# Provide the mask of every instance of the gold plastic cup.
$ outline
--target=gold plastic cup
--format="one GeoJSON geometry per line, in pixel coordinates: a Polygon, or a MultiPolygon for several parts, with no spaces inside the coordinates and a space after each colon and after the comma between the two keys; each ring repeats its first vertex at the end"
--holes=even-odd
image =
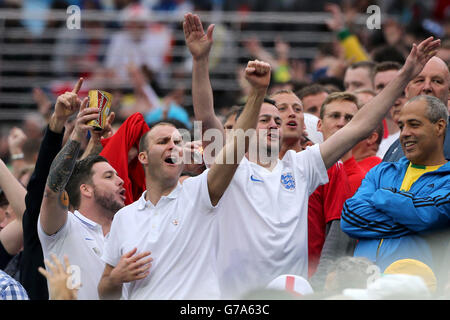
{"type": "Polygon", "coordinates": [[[88,94],[89,98],[89,103],[88,108],[99,108],[99,114],[98,118],[90,121],[87,124],[93,127],[94,130],[101,130],[105,127],[106,120],[109,114],[112,100],[112,94],[105,91],[97,90],[90,90],[88,94]]]}

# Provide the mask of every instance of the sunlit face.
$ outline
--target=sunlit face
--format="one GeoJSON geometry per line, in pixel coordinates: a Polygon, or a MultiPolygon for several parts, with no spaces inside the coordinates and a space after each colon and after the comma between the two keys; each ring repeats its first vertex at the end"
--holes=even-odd
{"type": "Polygon", "coordinates": [[[373,91],[373,86],[369,72],[368,68],[364,68],[356,68],[355,69],[347,68],[344,78],[344,86],[346,91],[352,92],[359,89],[372,89],[373,91]]]}
{"type": "Polygon", "coordinates": [[[279,150],[280,146],[280,140],[282,137],[282,121],[280,113],[278,109],[274,105],[267,103],[263,103],[259,114],[256,129],[257,138],[259,148],[265,148],[269,153],[271,149],[272,150],[279,150]]]}
{"type": "Polygon", "coordinates": [[[303,134],[304,128],[304,120],[303,107],[302,103],[298,97],[293,93],[281,93],[271,97],[275,102],[282,120],[283,139],[292,139],[301,140],[303,134]]]}
{"type": "Polygon", "coordinates": [[[123,186],[124,182],[118,175],[115,169],[107,162],[97,162],[92,167],[92,173],[93,171],[92,180],[93,192],[96,202],[112,213],[115,213],[125,205],[125,190],[123,186]]]}
{"type": "Polygon", "coordinates": [[[183,141],[180,132],[174,127],[170,125],[157,125],[151,129],[146,138],[147,140],[147,149],[143,152],[139,152],[139,159],[151,176],[163,183],[167,180],[172,182],[177,181],[181,174],[184,166],[183,161],[183,141]]]}
{"type": "Polygon", "coordinates": [[[432,57],[427,63],[420,74],[408,83],[406,90],[406,96],[408,99],[420,95],[429,95],[434,96],[441,100],[447,106],[450,87],[450,76],[448,68],[442,60],[436,57],[432,57]]]}
{"type": "Polygon", "coordinates": [[[318,131],[323,133],[324,141],[347,124],[351,120],[358,110],[356,104],[350,101],[336,100],[326,105],[323,119],[319,119],[317,126],[318,131]]]}
{"type": "Polygon", "coordinates": [[[424,165],[429,165],[429,160],[433,158],[436,154],[436,150],[440,150],[439,147],[442,143],[442,136],[438,137],[438,123],[433,123],[426,117],[427,107],[426,101],[422,100],[417,100],[404,105],[401,111],[398,123],[400,128],[400,142],[406,158],[415,164],[424,165]]]}
{"type": "Polygon", "coordinates": [[[317,94],[305,96],[301,100],[303,104],[303,108],[305,113],[309,113],[315,115],[316,117],[320,117],[320,109],[324,101],[328,95],[328,93],[324,92],[322,92],[317,94]]]}

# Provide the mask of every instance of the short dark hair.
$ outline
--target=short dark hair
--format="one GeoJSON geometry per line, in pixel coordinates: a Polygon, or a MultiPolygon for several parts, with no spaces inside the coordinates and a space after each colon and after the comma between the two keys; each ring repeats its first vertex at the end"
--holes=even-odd
{"type": "Polygon", "coordinates": [[[331,92],[329,93],[340,91],[344,91],[345,89],[342,79],[335,77],[324,77],[317,80],[316,83],[324,86],[331,92]]]}
{"type": "MultiPolygon", "coordinates": [[[[265,97],[263,103],[267,103],[271,104],[276,107],[275,101],[269,98],[265,97]]],[[[244,107],[243,107],[236,112],[236,116],[235,120],[237,121],[237,120],[242,113],[244,109],[244,107]]],[[[283,91],[289,91],[287,90],[280,90],[283,91]]],[[[274,96],[276,94],[275,92],[274,96]]]]}
{"type": "Polygon", "coordinates": [[[3,207],[8,205],[9,203],[8,199],[7,199],[5,194],[3,190],[0,187],[0,207],[3,207]]]}
{"type": "Polygon", "coordinates": [[[224,124],[231,116],[236,115],[237,115],[238,112],[241,112],[244,106],[238,105],[233,105],[225,115],[224,118],[224,122],[223,120],[224,124]]]}
{"type": "Polygon", "coordinates": [[[80,190],[80,186],[85,183],[92,183],[92,174],[93,176],[92,168],[95,163],[102,162],[108,162],[107,159],[102,156],[93,154],[95,155],[90,155],[83,159],[76,162],[74,169],[70,178],[65,188],[68,194],[70,203],[75,209],[78,209],[80,204],[81,199],[80,190]]]}
{"type": "Polygon", "coordinates": [[[364,68],[369,70],[369,73],[371,73],[376,64],[376,63],[371,61],[365,60],[367,61],[361,61],[353,63],[347,68],[351,69],[364,68]]]}
{"type": "Polygon", "coordinates": [[[304,98],[305,97],[312,95],[316,95],[323,92],[329,94],[330,92],[331,91],[324,86],[320,84],[316,83],[314,83],[299,90],[296,94],[300,100],[304,98]]]}
{"type": "MultiPolygon", "coordinates": [[[[138,152],[141,152],[147,149],[148,148],[148,144],[147,137],[150,131],[157,126],[166,125],[174,127],[178,129],[177,125],[171,120],[162,120],[154,123],[150,126],[150,130],[144,133],[141,137],[139,143],[139,148],[138,152]]],[[[187,129],[185,126],[181,128],[187,129]]]]}
{"type": "Polygon", "coordinates": [[[357,96],[349,92],[334,92],[327,96],[327,97],[324,101],[320,109],[320,119],[323,119],[324,117],[326,105],[327,105],[334,101],[348,101],[353,102],[358,108],[358,101],[357,96]]]}
{"type": "Polygon", "coordinates": [[[375,129],[374,131],[378,134],[377,141],[376,139],[376,144],[379,146],[381,144],[384,134],[384,128],[383,123],[380,123],[375,129]]]}
{"type": "Polygon", "coordinates": [[[400,63],[393,61],[382,61],[384,62],[377,63],[373,69],[372,74],[372,79],[374,79],[376,74],[380,72],[388,71],[393,70],[399,70],[403,67],[402,66],[400,63]]]}
{"type": "Polygon", "coordinates": [[[158,125],[162,124],[166,124],[171,125],[178,129],[183,129],[188,130],[189,128],[181,121],[171,118],[173,119],[164,119],[149,123],[148,124],[148,125],[150,129],[158,125]]]}
{"type": "Polygon", "coordinates": [[[405,57],[402,51],[401,51],[397,48],[393,46],[387,45],[373,49],[372,53],[371,55],[374,62],[380,63],[385,61],[389,61],[396,62],[402,65],[405,63],[405,57]]]}

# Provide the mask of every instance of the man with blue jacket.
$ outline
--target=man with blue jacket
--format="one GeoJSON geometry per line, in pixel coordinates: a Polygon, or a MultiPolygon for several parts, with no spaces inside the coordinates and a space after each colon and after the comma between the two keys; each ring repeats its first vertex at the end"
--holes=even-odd
{"type": "Polygon", "coordinates": [[[450,217],[450,164],[444,156],[444,141],[449,117],[447,107],[437,98],[433,96],[420,95],[409,100],[402,109],[398,124],[400,128],[400,143],[405,155],[397,162],[383,162],[371,170],[366,176],[356,194],[346,201],[342,214],[341,223],[342,230],[352,237],[359,239],[354,255],[367,257],[378,265],[382,271],[396,260],[408,258],[420,260],[433,268],[438,268],[436,255],[432,255],[430,244],[426,239],[432,233],[444,230],[449,227],[450,217]]]}

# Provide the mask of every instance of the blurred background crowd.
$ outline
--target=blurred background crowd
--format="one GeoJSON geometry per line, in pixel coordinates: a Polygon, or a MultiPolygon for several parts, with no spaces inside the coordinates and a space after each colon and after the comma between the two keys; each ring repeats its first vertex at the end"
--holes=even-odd
{"type": "Polygon", "coordinates": [[[7,164],[14,148],[21,148],[26,160],[32,165],[39,146],[39,141],[57,96],[70,89],[79,77],[86,79],[80,96],[86,96],[89,89],[107,90],[113,94],[112,111],[116,113],[115,129],[131,114],[141,111],[148,123],[167,118],[178,120],[189,130],[192,126],[193,114],[191,94],[191,58],[185,45],[181,22],[184,13],[194,11],[201,15],[203,23],[216,25],[210,64],[210,70],[216,114],[225,116],[232,106],[242,104],[247,90],[243,75],[243,68],[248,60],[256,58],[270,62],[273,69],[271,91],[286,87],[296,92],[311,83],[325,84],[333,91],[344,90],[343,78],[346,68],[352,63],[363,60],[403,62],[412,44],[432,35],[442,40],[442,47],[437,55],[448,63],[450,59],[450,0],[387,0],[381,1],[359,0],[327,1],[292,0],[268,1],[242,0],[33,0],[2,0],[0,4],[0,156],[7,164]],[[358,39],[361,49],[354,54],[343,46],[338,34],[343,25],[358,39]],[[371,14],[366,11],[371,4],[380,7],[381,28],[369,29],[366,23],[371,14]],[[67,9],[71,4],[79,7],[79,28],[72,28],[76,13],[67,9]]]}
{"type": "MultiPolygon", "coordinates": [[[[320,103],[304,101],[306,96],[316,96],[321,102],[331,92],[367,89],[359,80],[370,80],[371,75],[354,75],[356,80],[344,79],[348,70],[374,69],[374,63],[386,62],[403,64],[413,44],[432,36],[441,39],[441,47],[436,55],[449,65],[450,61],[450,0],[315,0],[287,0],[267,1],[245,0],[0,0],[0,158],[24,187],[33,172],[43,135],[58,96],[72,89],[80,76],[85,80],[79,95],[82,99],[93,89],[109,91],[113,96],[111,109],[115,114],[112,135],[131,114],[141,112],[148,125],[166,119],[176,121],[178,128],[192,129],[194,118],[191,93],[192,57],[185,44],[182,23],[185,12],[196,12],[205,24],[215,24],[214,41],[209,61],[215,111],[227,128],[226,118],[245,102],[249,89],[243,73],[248,60],[257,59],[269,62],[273,68],[269,93],[284,89],[293,90],[303,102],[305,112],[318,116],[320,103]],[[374,4],[380,9],[380,27],[371,28],[367,21],[376,11],[366,12],[374,4]],[[320,84],[316,92],[312,84],[320,84]],[[353,63],[363,63],[355,68],[353,63]],[[307,107],[316,103],[315,109],[307,107]]],[[[348,258],[337,262],[333,275],[328,282],[335,292],[342,292],[351,281],[360,282],[356,287],[365,287],[369,261],[348,258]]],[[[383,288],[401,288],[403,294],[411,293],[413,298],[423,297],[422,287],[415,287],[412,279],[386,277],[363,291],[353,291],[335,298],[378,299],[383,288]]],[[[398,135],[383,146],[383,153],[398,136],[399,129],[387,123],[384,128],[384,140],[394,133],[398,135]]],[[[0,230],[14,219],[13,214],[1,210],[0,230]]],[[[371,83],[369,92],[359,91],[373,96],[383,88],[374,88],[371,83]]],[[[308,136],[312,143],[317,143],[312,128],[308,136]]],[[[7,203],[5,197],[0,191],[0,207],[7,203]]],[[[398,70],[392,65],[381,71],[398,70]]]]}

